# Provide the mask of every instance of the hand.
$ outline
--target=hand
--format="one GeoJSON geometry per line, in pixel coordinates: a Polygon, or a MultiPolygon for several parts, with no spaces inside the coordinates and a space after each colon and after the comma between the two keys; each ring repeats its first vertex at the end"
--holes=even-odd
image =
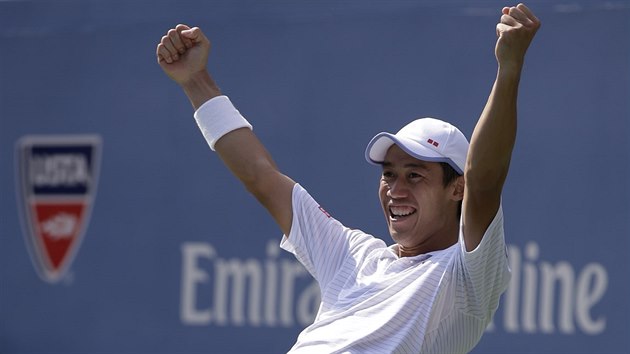
{"type": "Polygon", "coordinates": [[[521,66],[530,43],[541,24],[540,20],[523,4],[519,4],[514,7],[503,7],[500,22],[496,27],[496,31],[498,38],[495,49],[495,54],[499,65],[508,65],[513,64],[521,66]]]}
{"type": "Polygon", "coordinates": [[[156,54],[159,65],[168,76],[182,86],[194,79],[195,75],[206,72],[206,66],[210,49],[210,42],[198,27],[191,28],[186,25],[181,24],[169,30],[166,35],[162,37],[160,42],[157,47],[156,54]]]}

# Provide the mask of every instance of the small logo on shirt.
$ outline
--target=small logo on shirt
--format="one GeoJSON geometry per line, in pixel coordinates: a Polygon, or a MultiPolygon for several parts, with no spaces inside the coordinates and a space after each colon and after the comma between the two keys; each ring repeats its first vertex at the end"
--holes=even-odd
{"type": "Polygon", "coordinates": [[[318,206],[319,210],[323,213],[329,218],[331,218],[331,216],[322,206],[318,206]]]}

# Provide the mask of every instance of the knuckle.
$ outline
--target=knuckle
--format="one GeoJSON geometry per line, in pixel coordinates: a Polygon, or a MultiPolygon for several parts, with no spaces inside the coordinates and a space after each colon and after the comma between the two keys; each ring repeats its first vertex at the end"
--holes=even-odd
{"type": "Polygon", "coordinates": [[[158,47],[158,53],[164,57],[171,57],[171,53],[163,46],[162,45],[159,49],[158,47]]]}

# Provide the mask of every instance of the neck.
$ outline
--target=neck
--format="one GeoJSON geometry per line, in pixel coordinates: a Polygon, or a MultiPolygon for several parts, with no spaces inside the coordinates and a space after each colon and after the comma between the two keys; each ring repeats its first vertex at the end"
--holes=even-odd
{"type": "Polygon", "coordinates": [[[401,258],[404,257],[411,257],[436,251],[448,248],[457,242],[459,237],[459,223],[450,223],[451,226],[423,239],[422,243],[406,245],[399,243],[397,245],[398,256],[401,258]]]}

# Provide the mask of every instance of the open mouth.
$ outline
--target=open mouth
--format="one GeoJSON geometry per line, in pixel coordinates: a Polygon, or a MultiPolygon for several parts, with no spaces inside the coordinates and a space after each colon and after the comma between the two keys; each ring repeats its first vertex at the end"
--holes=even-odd
{"type": "Polygon", "coordinates": [[[390,218],[393,220],[400,220],[405,218],[416,213],[416,209],[411,207],[403,206],[390,206],[389,208],[390,218]]]}

